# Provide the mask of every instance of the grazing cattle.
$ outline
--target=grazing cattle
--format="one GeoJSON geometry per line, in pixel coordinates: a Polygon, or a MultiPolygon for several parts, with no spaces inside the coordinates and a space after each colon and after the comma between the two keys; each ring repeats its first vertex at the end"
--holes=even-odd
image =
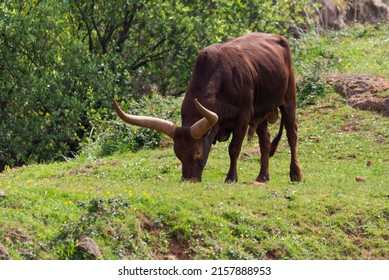
{"type": "Polygon", "coordinates": [[[174,141],[174,150],[176,155],[182,163],[182,180],[200,181],[212,144],[228,140],[232,133],[232,139],[229,146],[230,168],[225,181],[234,182],[238,181],[237,162],[243,141],[247,132],[251,137],[255,132],[258,136],[261,155],[261,165],[259,174],[255,181],[261,183],[269,180],[269,157],[273,155],[277,147],[282,134],[283,126],[286,130],[288,141],[291,150],[290,179],[294,181],[301,181],[302,175],[297,158],[296,93],[295,80],[290,49],[287,39],[281,36],[259,33],[252,33],[221,44],[215,44],[205,48],[199,53],[181,109],[182,126],[180,127],[169,121],[156,118],[136,116],[127,114],[122,111],[115,100],[113,101],[116,112],[122,120],[130,124],[157,130],[171,137],[174,141]],[[271,143],[267,127],[268,123],[275,123],[278,116],[278,109],[281,113],[280,128],[278,134],[271,143]]]}

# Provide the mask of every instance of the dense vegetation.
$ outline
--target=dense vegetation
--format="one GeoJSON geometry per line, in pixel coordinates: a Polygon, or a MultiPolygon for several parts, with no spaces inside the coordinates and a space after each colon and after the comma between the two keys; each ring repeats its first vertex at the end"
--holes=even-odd
{"type": "MultiPolygon", "coordinates": [[[[321,37],[306,31],[297,40],[288,33],[297,26],[309,26],[306,1],[267,1],[263,0],[239,1],[53,1],[17,1],[5,0],[0,3],[0,170],[5,169],[0,174],[0,241],[12,259],[89,259],[91,255],[80,249],[80,239],[87,235],[97,243],[104,259],[389,259],[388,233],[389,225],[388,191],[389,179],[389,119],[378,114],[350,108],[345,100],[331,89],[323,78],[327,72],[351,73],[356,72],[389,78],[388,24],[369,26],[358,25],[350,29],[327,33],[321,37]],[[228,161],[227,143],[219,143],[213,147],[204,175],[204,182],[194,184],[180,183],[180,163],[171,148],[171,141],[150,130],[130,127],[117,120],[112,112],[111,97],[115,96],[123,102],[123,107],[137,114],[153,115],[179,122],[179,109],[196,53],[203,47],[247,32],[258,30],[283,34],[290,39],[298,80],[299,104],[299,154],[304,180],[300,183],[291,183],[288,178],[289,152],[285,135],[270,166],[271,182],[260,187],[251,184],[258,173],[258,143],[245,143],[239,162],[239,184],[223,184],[228,161]],[[30,163],[66,160],[47,164],[30,163]],[[155,150],[141,147],[160,148],[155,150]]],[[[270,128],[273,136],[278,129],[277,125],[270,128]]]]}
{"type": "Polygon", "coordinates": [[[302,1],[291,0],[283,1],[259,0],[241,1],[219,1],[133,0],[103,1],[73,0],[67,1],[5,0],[0,2],[0,171],[6,166],[17,166],[28,163],[56,160],[74,156],[83,141],[96,140],[107,120],[112,118],[111,98],[116,95],[121,101],[137,100],[141,96],[157,92],[162,95],[177,96],[184,92],[198,51],[209,44],[220,42],[251,31],[274,32],[287,35],[288,30],[301,24],[307,25],[309,12],[306,0],[302,1]]]}

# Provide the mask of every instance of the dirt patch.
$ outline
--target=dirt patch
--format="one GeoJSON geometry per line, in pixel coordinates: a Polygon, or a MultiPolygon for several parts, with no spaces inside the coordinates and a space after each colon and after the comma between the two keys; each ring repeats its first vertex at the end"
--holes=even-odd
{"type": "Polygon", "coordinates": [[[6,234],[5,238],[12,244],[17,243],[23,242],[27,242],[29,239],[29,238],[25,233],[22,228],[11,228],[6,234]]]}
{"type": "Polygon", "coordinates": [[[259,212],[255,212],[251,215],[256,219],[267,218],[268,216],[268,214],[266,213],[259,212]]]}
{"type": "Polygon", "coordinates": [[[168,259],[175,260],[189,260],[193,259],[192,253],[191,252],[190,247],[187,241],[176,238],[171,238],[170,240],[169,249],[171,254],[168,257],[168,259]]]}
{"type": "Polygon", "coordinates": [[[286,249],[282,247],[276,246],[266,251],[265,255],[265,259],[272,260],[279,260],[285,258],[288,253],[286,249]]]}
{"type": "Polygon", "coordinates": [[[153,252],[154,258],[160,260],[190,260],[194,258],[193,253],[191,249],[188,241],[181,238],[175,236],[171,236],[168,241],[168,247],[169,253],[161,252],[158,247],[158,244],[161,238],[163,228],[163,224],[156,223],[151,220],[144,214],[140,214],[139,219],[139,230],[144,231],[148,231],[149,235],[154,237],[153,252]]]}
{"type": "Polygon", "coordinates": [[[5,247],[0,243],[0,260],[10,260],[11,258],[5,247]]]}
{"type": "Polygon", "coordinates": [[[351,106],[362,110],[368,110],[377,112],[387,117],[389,116],[389,82],[383,78],[379,77],[371,77],[365,74],[331,74],[324,77],[329,84],[333,85],[337,93],[348,99],[351,106]]]}
{"type": "Polygon", "coordinates": [[[100,167],[109,166],[114,167],[120,165],[120,163],[119,162],[111,161],[107,162],[107,161],[102,160],[92,164],[94,165],[90,164],[83,166],[78,167],[73,169],[69,171],[65,174],[62,174],[61,177],[64,175],[67,176],[74,176],[89,175],[94,171],[100,167]]]}

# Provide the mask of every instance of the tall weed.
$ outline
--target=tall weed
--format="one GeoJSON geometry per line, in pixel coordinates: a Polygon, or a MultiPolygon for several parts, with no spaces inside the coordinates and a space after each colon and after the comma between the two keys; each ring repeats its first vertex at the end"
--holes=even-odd
{"type": "Polygon", "coordinates": [[[307,64],[302,66],[301,73],[297,81],[297,88],[298,96],[297,100],[298,106],[303,107],[307,105],[312,105],[316,99],[323,96],[330,88],[329,84],[324,80],[324,75],[329,69],[327,60],[319,59],[314,59],[311,64],[307,64]]]}

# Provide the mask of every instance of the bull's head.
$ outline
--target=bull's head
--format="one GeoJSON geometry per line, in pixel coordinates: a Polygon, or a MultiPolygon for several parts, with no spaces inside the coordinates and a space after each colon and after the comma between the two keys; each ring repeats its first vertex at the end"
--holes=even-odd
{"type": "Polygon", "coordinates": [[[182,179],[190,181],[201,181],[202,172],[206,163],[211,146],[212,141],[206,137],[207,132],[218,122],[218,115],[202,106],[195,98],[194,102],[197,109],[203,118],[199,120],[189,127],[180,127],[169,121],[152,117],[140,116],[136,116],[124,113],[115,100],[113,102],[116,111],[118,115],[123,121],[132,125],[153,129],[163,133],[172,138],[174,142],[174,150],[176,155],[182,163],[182,179]]]}

